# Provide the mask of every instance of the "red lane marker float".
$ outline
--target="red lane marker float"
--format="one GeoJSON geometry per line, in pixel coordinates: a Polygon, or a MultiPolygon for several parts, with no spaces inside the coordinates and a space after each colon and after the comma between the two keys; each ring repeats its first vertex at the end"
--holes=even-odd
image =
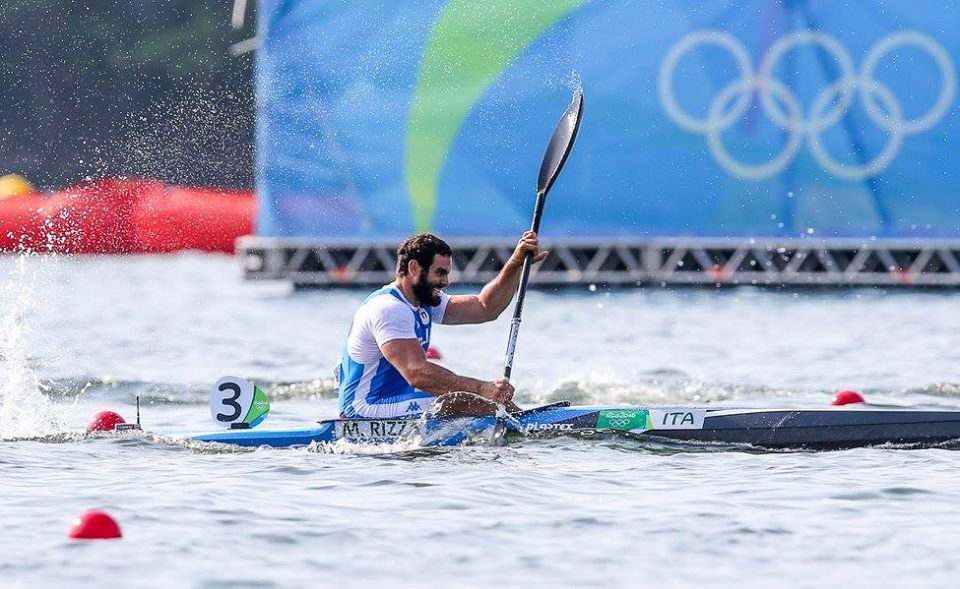
{"type": "Polygon", "coordinates": [[[442,355],[437,349],[433,347],[429,347],[426,352],[426,358],[434,360],[442,360],[442,355]]]}
{"type": "Polygon", "coordinates": [[[117,425],[126,423],[123,417],[114,411],[100,411],[94,415],[92,419],[87,426],[87,432],[100,431],[111,431],[115,430],[117,425]]]}
{"type": "Polygon", "coordinates": [[[121,528],[111,515],[99,510],[88,510],[75,519],[68,535],[72,539],[80,539],[84,540],[95,539],[118,539],[122,537],[121,528]]]}
{"type": "Polygon", "coordinates": [[[850,404],[863,403],[866,401],[859,392],[851,390],[841,390],[836,393],[831,403],[833,406],[841,406],[850,404]]]}

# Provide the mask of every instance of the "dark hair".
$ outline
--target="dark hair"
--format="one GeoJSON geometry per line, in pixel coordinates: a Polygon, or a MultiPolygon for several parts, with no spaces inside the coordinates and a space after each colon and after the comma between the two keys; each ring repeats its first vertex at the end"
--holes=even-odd
{"type": "Polygon", "coordinates": [[[429,233],[423,233],[411,237],[406,240],[397,248],[397,276],[406,276],[409,261],[416,260],[424,270],[429,268],[433,262],[436,255],[451,256],[452,251],[449,245],[441,239],[429,233]]]}

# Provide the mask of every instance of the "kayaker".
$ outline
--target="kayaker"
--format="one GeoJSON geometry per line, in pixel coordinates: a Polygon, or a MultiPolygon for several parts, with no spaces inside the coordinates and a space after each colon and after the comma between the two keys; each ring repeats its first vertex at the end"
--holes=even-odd
{"type": "Polygon", "coordinates": [[[433,323],[454,324],[476,324],[495,320],[508,306],[517,290],[525,255],[530,252],[538,263],[547,256],[547,251],[540,251],[537,235],[529,230],[523,234],[514,251],[497,276],[476,295],[448,295],[442,290],[450,284],[452,249],[441,239],[427,232],[409,238],[398,247],[396,279],[368,296],[356,312],[337,370],[341,417],[395,418],[414,415],[429,411],[441,415],[494,415],[499,404],[511,411],[520,410],[512,401],[514,387],[505,379],[486,381],[459,375],[426,359],[433,323]]]}

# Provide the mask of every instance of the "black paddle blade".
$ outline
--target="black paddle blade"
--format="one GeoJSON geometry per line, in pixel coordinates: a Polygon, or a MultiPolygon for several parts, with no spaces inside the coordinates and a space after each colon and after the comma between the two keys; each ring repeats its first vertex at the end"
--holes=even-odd
{"type": "Polygon", "coordinates": [[[545,195],[551,188],[561,171],[573,146],[579,129],[583,107],[583,94],[581,90],[577,90],[573,100],[561,118],[549,141],[542,163],[539,175],[537,192],[545,195]]]}

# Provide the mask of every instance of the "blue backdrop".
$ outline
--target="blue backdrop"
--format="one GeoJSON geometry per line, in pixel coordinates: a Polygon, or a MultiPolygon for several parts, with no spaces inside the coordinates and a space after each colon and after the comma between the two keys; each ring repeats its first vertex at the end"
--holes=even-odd
{"type": "Polygon", "coordinates": [[[960,7],[953,2],[850,0],[625,1],[419,0],[414,2],[261,0],[257,67],[259,235],[336,239],[400,237],[426,229],[446,237],[515,236],[529,224],[540,158],[553,127],[580,83],[585,93],[585,114],[578,143],[549,199],[541,233],[551,238],[635,236],[799,236],[960,237],[960,124],[956,64],[960,49],[960,7]]]}

